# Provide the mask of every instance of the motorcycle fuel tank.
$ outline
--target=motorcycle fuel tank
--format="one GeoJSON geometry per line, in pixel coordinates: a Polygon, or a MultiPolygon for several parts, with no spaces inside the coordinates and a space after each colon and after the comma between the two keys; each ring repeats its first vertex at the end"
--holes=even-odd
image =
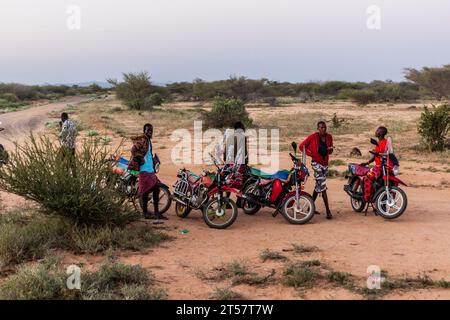
{"type": "Polygon", "coordinates": [[[273,203],[276,201],[282,190],[282,183],[279,179],[275,179],[273,182],[271,194],[269,200],[272,204],[273,203]]]}

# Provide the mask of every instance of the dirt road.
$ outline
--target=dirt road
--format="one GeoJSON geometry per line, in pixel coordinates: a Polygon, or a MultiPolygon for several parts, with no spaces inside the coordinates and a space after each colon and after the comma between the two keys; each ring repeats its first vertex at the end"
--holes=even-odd
{"type": "Polygon", "coordinates": [[[69,104],[77,104],[89,100],[89,98],[76,96],[78,97],[73,97],[67,98],[63,101],[51,103],[37,107],[33,107],[19,111],[2,114],[0,116],[0,126],[6,129],[0,134],[0,143],[4,145],[7,149],[13,147],[13,141],[20,141],[25,138],[30,131],[37,132],[41,131],[44,127],[46,122],[50,119],[48,113],[52,111],[56,111],[64,109],[69,104]]]}
{"type": "MultiPolygon", "coordinates": [[[[18,111],[6,113],[0,115],[0,127],[6,129],[0,133],[0,142],[7,150],[13,148],[15,141],[20,142],[24,140],[31,131],[35,133],[41,132],[45,127],[45,123],[50,119],[49,112],[63,110],[69,104],[75,105],[88,100],[91,98],[80,96],[67,98],[63,101],[46,104],[41,106],[33,107],[18,111]]],[[[17,196],[0,192],[0,196],[5,206],[10,207],[21,203],[25,200],[17,196]]]]}

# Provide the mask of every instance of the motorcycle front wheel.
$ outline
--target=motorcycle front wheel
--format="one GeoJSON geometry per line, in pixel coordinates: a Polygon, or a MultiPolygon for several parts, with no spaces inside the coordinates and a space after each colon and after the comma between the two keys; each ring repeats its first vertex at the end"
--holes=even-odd
{"type": "Polygon", "coordinates": [[[385,189],[376,197],[375,202],[375,209],[379,215],[386,219],[393,219],[397,218],[403,214],[406,209],[407,205],[407,198],[406,194],[403,190],[399,188],[394,186],[389,188],[390,197],[388,197],[388,194],[385,189]]]}
{"type": "Polygon", "coordinates": [[[209,227],[217,229],[224,229],[232,225],[236,219],[238,214],[238,209],[236,203],[232,200],[226,197],[222,198],[222,206],[219,205],[219,201],[216,197],[209,200],[203,209],[203,217],[205,222],[209,227]]]}
{"type": "Polygon", "coordinates": [[[296,196],[292,195],[283,202],[281,209],[281,213],[289,223],[294,224],[305,224],[309,222],[313,217],[315,213],[315,205],[313,200],[310,196],[304,195],[300,195],[299,199],[299,203],[297,205],[296,196]]]}

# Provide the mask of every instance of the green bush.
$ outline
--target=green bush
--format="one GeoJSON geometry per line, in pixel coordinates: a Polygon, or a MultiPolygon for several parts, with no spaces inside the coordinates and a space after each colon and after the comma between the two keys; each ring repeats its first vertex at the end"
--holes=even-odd
{"type": "Polygon", "coordinates": [[[125,208],[123,196],[113,189],[115,175],[111,170],[108,162],[109,154],[108,150],[97,141],[93,140],[84,140],[77,151],[75,158],[70,155],[62,157],[61,148],[48,137],[44,135],[37,138],[33,134],[21,145],[16,145],[16,149],[9,151],[9,163],[0,167],[0,188],[8,192],[13,193],[39,203],[44,213],[51,215],[60,216],[70,219],[74,223],[84,225],[123,225],[135,219],[136,215],[125,208]]]}
{"type": "Polygon", "coordinates": [[[350,89],[348,90],[344,90],[341,94],[340,98],[346,98],[351,100],[358,104],[363,106],[369,104],[369,103],[373,103],[378,101],[378,97],[375,91],[369,89],[359,90],[350,89]]]}
{"type": "Polygon", "coordinates": [[[202,117],[204,124],[207,128],[223,128],[232,126],[233,122],[240,121],[247,127],[252,125],[252,120],[249,116],[248,112],[246,111],[244,103],[238,99],[227,99],[220,97],[216,97],[213,104],[211,112],[205,112],[202,117]]]}
{"type": "Polygon", "coordinates": [[[87,136],[90,137],[94,137],[99,136],[99,135],[98,131],[93,130],[89,130],[91,131],[88,131],[87,136]]]}
{"type": "Polygon", "coordinates": [[[9,92],[10,93],[5,93],[0,96],[0,98],[5,100],[9,102],[19,102],[19,99],[15,93],[9,92]]]}
{"type": "Polygon", "coordinates": [[[156,92],[147,97],[147,104],[151,106],[159,106],[163,103],[163,99],[159,93],[156,92]]]}
{"type": "Polygon", "coordinates": [[[316,282],[320,277],[320,272],[313,267],[318,265],[311,263],[297,263],[289,265],[284,271],[283,274],[283,284],[287,286],[300,287],[309,287],[316,283],[316,282]]]}
{"type": "Polygon", "coordinates": [[[0,288],[0,299],[5,300],[45,300],[64,299],[69,292],[66,288],[66,282],[67,275],[61,270],[56,271],[50,270],[43,264],[25,267],[20,269],[18,273],[8,278],[0,288]]]}
{"type": "Polygon", "coordinates": [[[440,151],[444,150],[445,146],[445,142],[446,136],[450,129],[450,105],[442,105],[438,107],[433,106],[431,110],[429,108],[425,107],[420,119],[418,123],[418,132],[421,136],[424,142],[428,148],[431,152],[436,151],[440,151]]]}
{"type": "Polygon", "coordinates": [[[69,290],[66,285],[67,275],[64,271],[63,267],[58,263],[54,264],[50,264],[45,262],[36,265],[23,267],[14,275],[8,278],[0,288],[0,299],[9,300],[51,300],[55,299],[62,300],[68,299],[81,300],[97,300],[101,299],[116,300],[156,300],[165,299],[167,296],[164,291],[154,286],[154,280],[141,266],[137,265],[131,266],[116,262],[103,264],[97,272],[81,272],[81,290],[69,290]]]}
{"type": "Polygon", "coordinates": [[[287,260],[287,257],[283,255],[279,252],[277,251],[273,251],[269,249],[265,249],[260,253],[260,257],[264,263],[267,260],[287,260]]]}
{"type": "Polygon", "coordinates": [[[64,248],[71,250],[77,253],[85,253],[94,254],[105,251],[109,249],[120,249],[138,251],[155,245],[163,241],[169,240],[172,238],[164,233],[156,232],[151,226],[145,225],[130,226],[125,228],[111,227],[107,226],[103,227],[75,227],[66,236],[66,241],[64,248]]]}
{"type": "Polygon", "coordinates": [[[111,249],[118,249],[138,251],[155,245],[163,241],[170,240],[171,236],[156,231],[148,224],[132,225],[126,227],[100,226],[91,227],[73,225],[68,220],[57,217],[48,217],[35,213],[31,215],[26,215],[13,212],[0,215],[0,270],[31,260],[42,258],[50,250],[59,249],[68,250],[77,254],[81,253],[96,254],[111,249]]]}
{"type": "Polygon", "coordinates": [[[9,212],[1,214],[0,225],[0,269],[23,263],[30,260],[40,259],[45,256],[48,250],[63,246],[65,242],[65,238],[69,225],[58,218],[50,218],[39,215],[30,216],[15,212],[9,212]]]}
{"type": "Polygon", "coordinates": [[[24,103],[22,102],[11,102],[5,99],[0,98],[0,109],[16,109],[21,107],[27,104],[24,103]]]}
{"type": "Polygon", "coordinates": [[[243,298],[243,296],[239,293],[234,291],[230,288],[216,288],[212,294],[211,294],[210,298],[216,300],[228,301],[229,300],[239,300],[243,298]]]}

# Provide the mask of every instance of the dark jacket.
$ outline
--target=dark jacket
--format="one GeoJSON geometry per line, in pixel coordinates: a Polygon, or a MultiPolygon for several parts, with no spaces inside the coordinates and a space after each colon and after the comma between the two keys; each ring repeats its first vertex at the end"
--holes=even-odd
{"type": "MultiPolygon", "coordinates": [[[[303,153],[303,149],[305,146],[306,154],[311,157],[313,162],[314,161],[324,166],[328,166],[329,156],[332,152],[332,150],[327,152],[327,153],[324,159],[319,153],[319,149],[320,137],[317,131],[306,138],[299,146],[299,151],[303,153]]],[[[326,134],[325,139],[326,144],[328,148],[333,146],[333,140],[331,134],[326,134]]]]}
{"type": "Polygon", "coordinates": [[[144,162],[145,160],[145,156],[147,153],[149,146],[150,142],[148,138],[144,135],[130,137],[133,142],[133,146],[131,150],[131,157],[128,165],[128,169],[131,170],[139,171],[140,167],[144,162]]]}

